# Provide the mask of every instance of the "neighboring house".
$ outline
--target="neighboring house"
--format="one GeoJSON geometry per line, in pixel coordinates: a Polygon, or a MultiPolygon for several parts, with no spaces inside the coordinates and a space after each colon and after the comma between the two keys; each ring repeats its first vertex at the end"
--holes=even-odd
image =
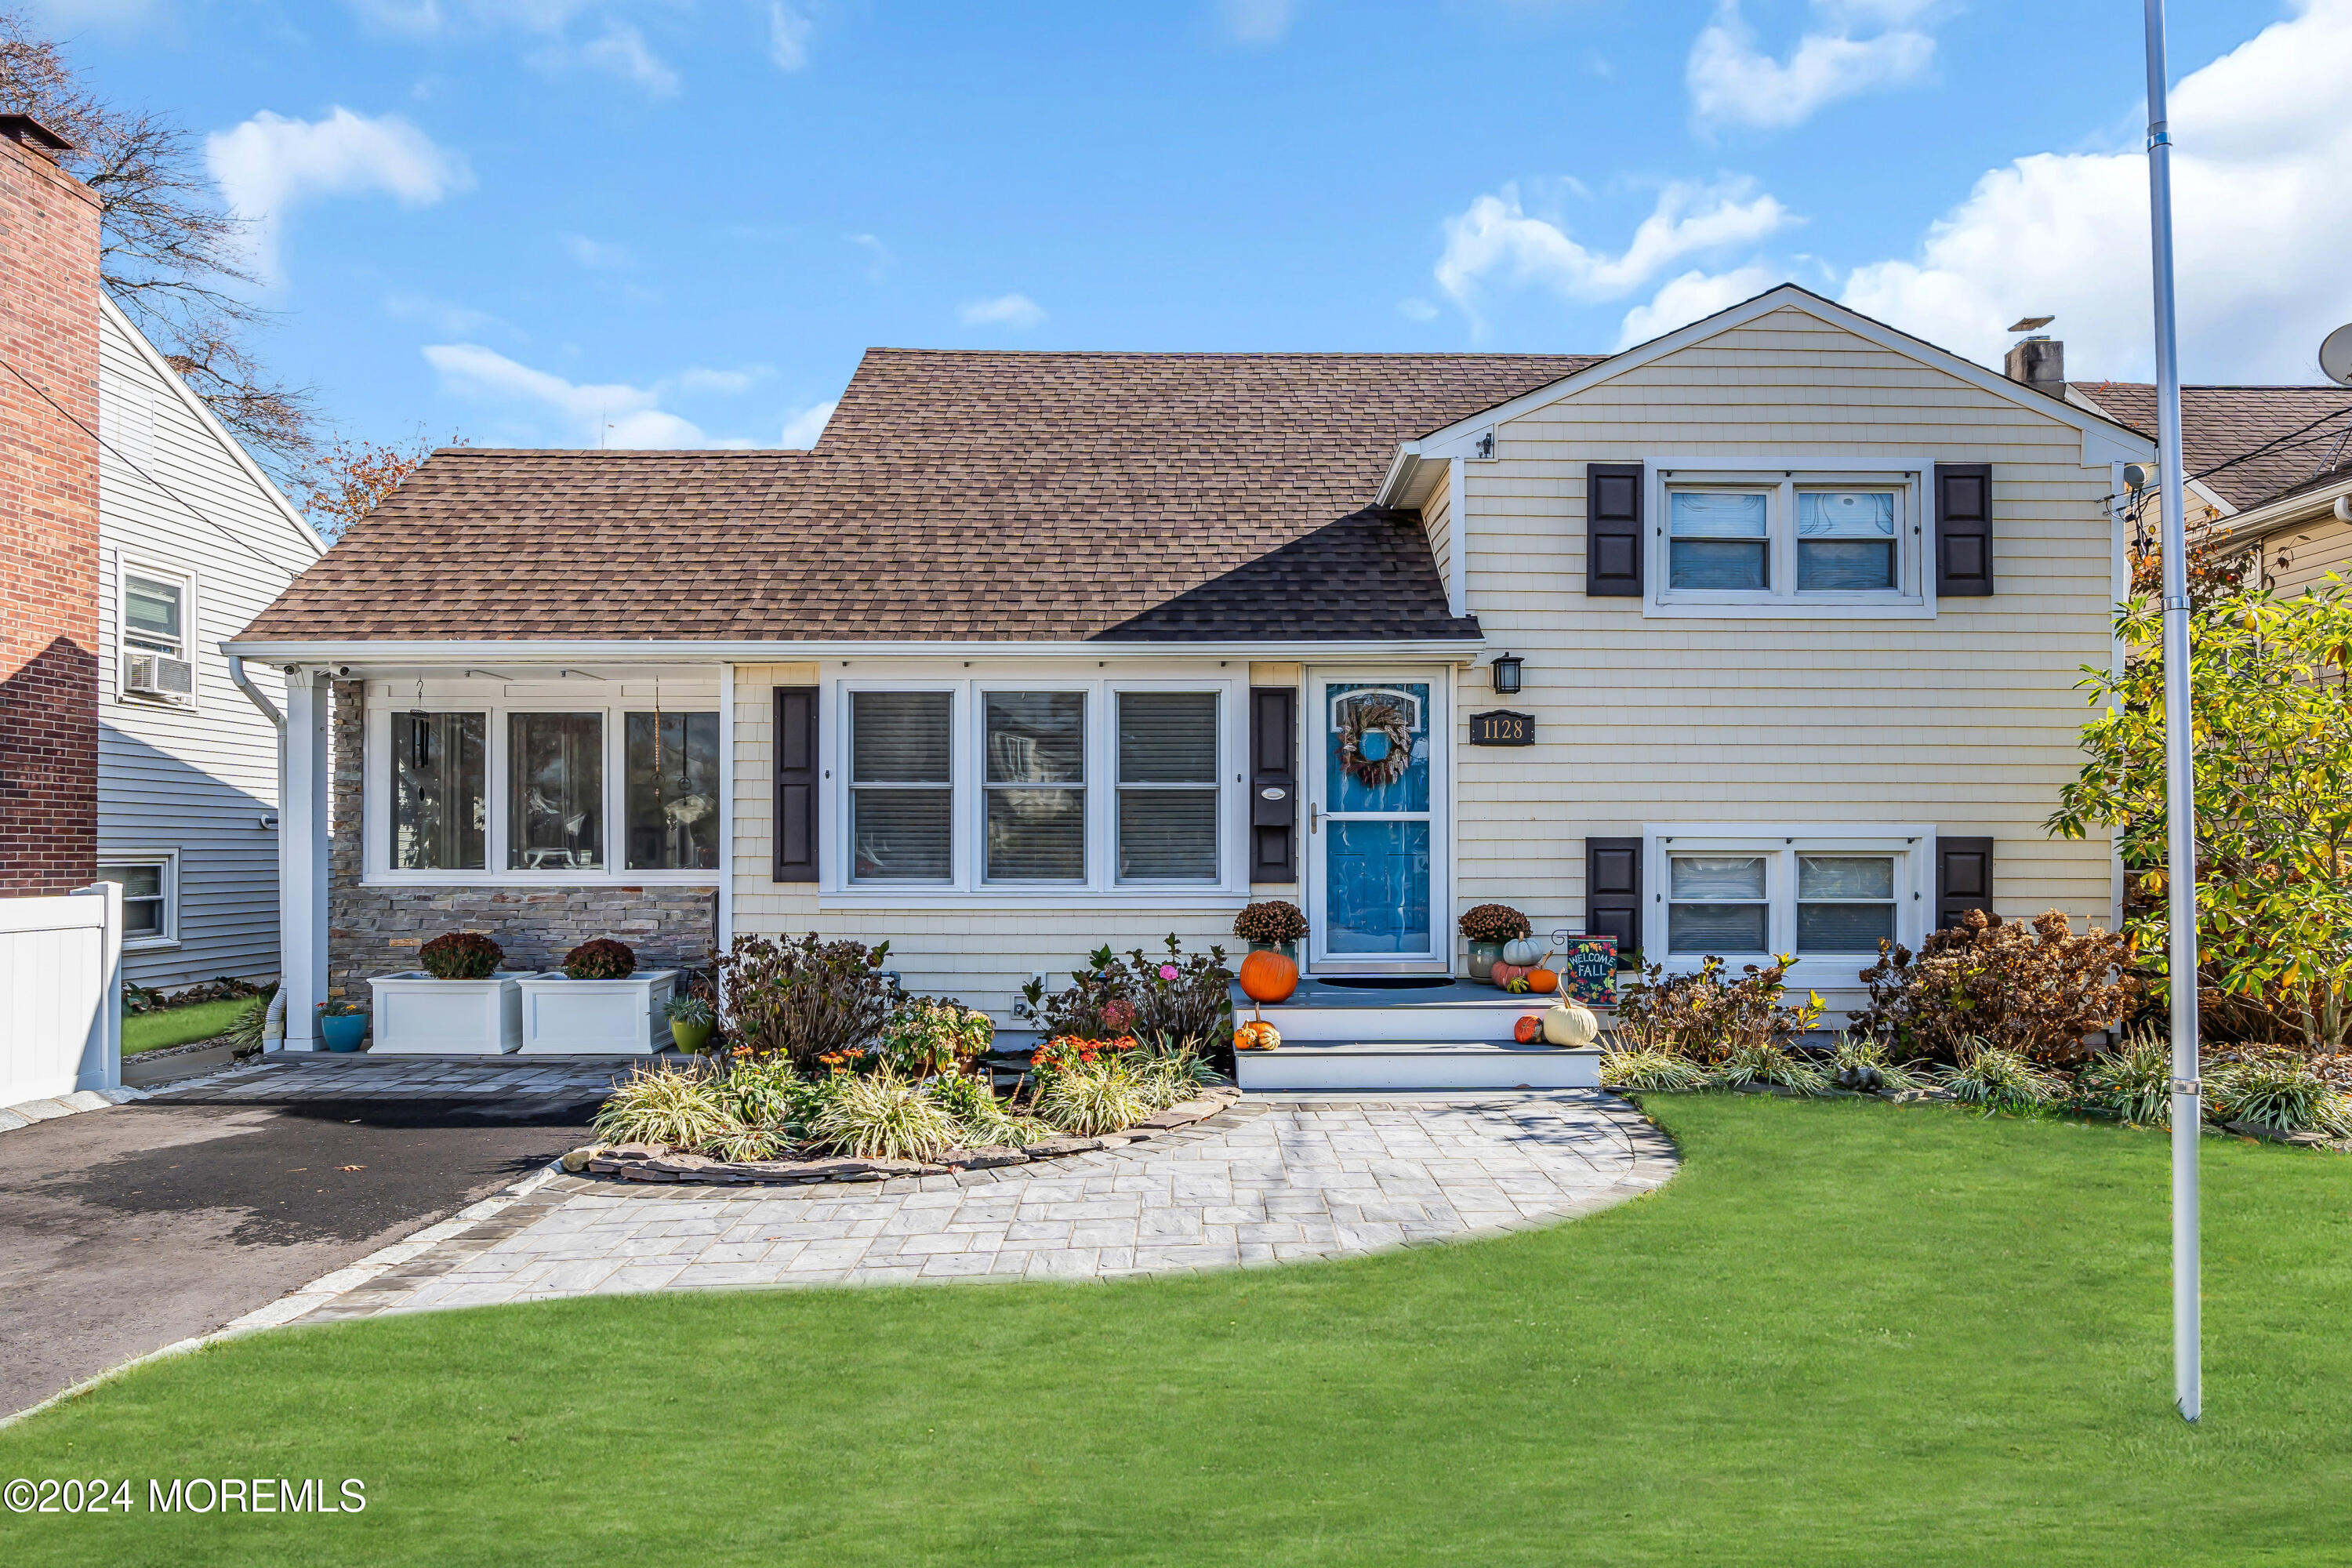
{"type": "MultiPolygon", "coordinates": [[[[2316,385],[2189,386],[2182,389],[2183,447],[2190,480],[2185,490],[2190,536],[2201,543],[2227,551],[2258,547],[2262,584],[2281,593],[2299,593],[2334,575],[2352,583],[2352,387],[2316,385]]],[[[2156,426],[2156,389],[2147,384],[2074,383],[2068,395],[2081,405],[2151,434],[2156,426]]]]}
{"type": "Polygon", "coordinates": [[[1540,931],[1605,931],[1670,966],[1794,952],[1793,982],[1848,1005],[1882,937],[1911,942],[1972,906],[2113,923],[2118,890],[2110,844],[2051,839],[2041,826],[2079,763],[2080,666],[2105,663],[2125,565],[2120,469],[2154,453],[2133,430],[1788,286],[1616,356],[868,353],[813,451],[724,453],[441,451],[228,647],[299,672],[288,688],[289,1043],[306,1044],[312,1000],[413,963],[416,943],[450,928],[488,931],[524,968],[608,933],[667,963],[747,932],[886,938],[905,984],[1009,1015],[1025,980],[1063,977],[1092,947],[1222,942],[1246,900],[1285,896],[1308,911],[1311,974],[1392,984],[1458,971],[1457,911],[1493,900],[1526,910],[1540,931]]]}
{"type": "MultiPolygon", "coordinates": [[[[277,820],[278,742],[273,723],[236,683],[219,645],[319,558],[324,545],[99,286],[97,203],[53,161],[60,141],[24,117],[0,117],[0,288],[8,370],[0,382],[14,471],[0,496],[7,547],[0,563],[10,607],[5,723],[0,734],[0,882],[7,892],[58,892],[105,877],[124,887],[124,977],[166,989],[225,975],[266,980],[278,973],[277,820]]],[[[260,668],[246,678],[257,700],[282,701],[284,676],[260,668]]]]}

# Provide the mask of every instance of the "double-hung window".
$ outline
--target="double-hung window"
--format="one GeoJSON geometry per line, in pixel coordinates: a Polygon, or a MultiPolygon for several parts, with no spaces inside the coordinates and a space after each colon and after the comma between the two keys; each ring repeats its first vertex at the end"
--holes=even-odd
{"type": "Polygon", "coordinates": [[[1921,875],[1933,843],[1924,829],[1895,828],[1833,835],[1809,829],[1765,830],[1707,827],[1653,829],[1655,873],[1662,878],[1664,951],[1678,967],[1713,954],[1736,963],[1790,954],[1813,984],[1852,984],[1860,969],[1875,961],[1882,942],[1916,942],[1926,915],[1921,875]]]}
{"type": "Polygon", "coordinates": [[[719,712],[625,701],[609,706],[502,704],[425,698],[410,700],[379,689],[373,700],[369,874],[445,881],[454,874],[509,882],[610,879],[622,875],[715,872],[721,863],[721,747],[719,712]]]}
{"type": "Polygon", "coordinates": [[[1223,688],[1102,678],[1008,685],[970,678],[929,687],[842,687],[840,754],[847,763],[835,801],[836,887],[845,891],[928,889],[943,893],[1215,889],[1225,885],[1228,833],[1221,818],[1236,795],[1225,781],[1231,699],[1223,688]]]}
{"type": "Polygon", "coordinates": [[[119,660],[121,691],[126,698],[187,705],[195,698],[192,582],[184,576],[150,568],[133,567],[125,569],[121,580],[119,660]]]}
{"type": "Polygon", "coordinates": [[[1927,607],[1916,474],[1851,474],[1799,470],[1762,473],[1683,468],[1660,469],[1657,495],[1661,523],[1653,532],[1658,554],[1654,606],[1693,615],[1734,606],[1771,614],[1818,614],[1843,607],[1847,613],[1924,613],[1927,607]]]}
{"type": "Polygon", "coordinates": [[[99,879],[117,883],[122,890],[122,941],[126,946],[161,946],[176,941],[177,855],[163,851],[152,855],[128,854],[105,858],[98,866],[99,879]]]}

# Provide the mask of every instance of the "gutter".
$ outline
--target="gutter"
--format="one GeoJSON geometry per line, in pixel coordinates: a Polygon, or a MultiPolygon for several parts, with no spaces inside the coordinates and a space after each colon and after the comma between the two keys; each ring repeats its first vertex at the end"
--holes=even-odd
{"type": "Polygon", "coordinates": [[[2255,542],[2284,528],[2333,519],[2347,521],[2352,500],[2352,478],[2247,510],[2228,518],[2208,536],[2216,543],[2255,542]]]}
{"type": "MultiPolygon", "coordinates": [[[[221,644],[236,672],[243,658],[280,664],[307,664],[476,661],[507,666],[577,664],[585,662],[778,663],[884,658],[1096,659],[1099,661],[1209,658],[1288,661],[1311,658],[1425,658],[1474,661],[1487,646],[1483,637],[1298,641],[1099,642],[622,639],[425,639],[333,641],[240,640],[221,644]]],[[[247,693],[276,717],[267,700],[247,686],[247,693]]]]}
{"type": "MultiPolygon", "coordinates": [[[[283,713],[264,692],[253,684],[246,673],[243,656],[231,651],[228,655],[229,672],[233,681],[281,733],[281,744],[285,720],[283,713]]],[[[225,652],[231,645],[222,644],[225,652]]]]}
{"type": "MultiPolygon", "coordinates": [[[[248,677],[242,656],[231,652],[228,656],[228,669],[233,681],[272,724],[278,735],[275,759],[278,797],[278,858],[282,868],[286,794],[285,714],[248,677]]],[[[284,1048],[288,992],[284,957],[281,908],[281,945],[279,982],[265,1016],[263,1049],[266,1053],[284,1048]]]]}

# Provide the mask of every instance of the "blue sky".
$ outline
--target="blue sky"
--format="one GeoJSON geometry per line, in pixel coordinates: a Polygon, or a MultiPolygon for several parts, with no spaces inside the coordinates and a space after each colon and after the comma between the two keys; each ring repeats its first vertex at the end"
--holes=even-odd
{"type": "MultiPolygon", "coordinates": [[[[814,0],[36,0],[35,9],[110,96],[167,110],[205,133],[224,198],[248,215],[278,324],[264,349],[348,434],[389,441],[458,432],[491,445],[804,445],[867,345],[1163,350],[1612,350],[1790,277],[1981,359],[1998,358],[2014,316],[2055,311],[2075,376],[2147,374],[2139,5],[2007,0],[1226,0],[992,5],[814,0]]],[[[2352,315],[2352,141],[2340,85],[2352,78],[2352,0],[2176,5],[2187,370],[2191,380],[2311,380],[2320,336],[2352,315]]]]}

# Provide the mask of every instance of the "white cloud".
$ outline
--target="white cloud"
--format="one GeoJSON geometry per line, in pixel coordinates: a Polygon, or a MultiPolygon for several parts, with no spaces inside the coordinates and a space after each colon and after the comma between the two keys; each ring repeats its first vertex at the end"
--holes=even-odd
{"type": "Polygon", "coordinates": [[[1576,304],[1622,299],[1684,256],[1755,242],[1794,221],[1784,206],[1769,194],[1754,195],[1748,180],[1728,179],[1706,187],[1682,182],[1666,186],[1622,253],[1613,256],[1590,250],[1552,222],[1525,213],[1515,185],[1479,198],[1444,225],[1445,247],[1433,272],[1440,289],[1475,321],[1477,299],[1492,286],[1542,287],[1576,304]]]}
{"type": "Polygon", "coordinates": [[[511,325],[495,314],[414,293],[395,293],[385,298],[385,310],[397,319],[424,322],[438,331],[452,335],[470,334],[493,326],[512,331],[511,325]]]}
{"type": "Polygon", "coordinates": [[[1399,300],[1396,308],[1401,315],[1411,321],[1422,322],[1433,320],[1439,314],[1438,309],[1428,301],[1416,297],[1411,297],[1399,300]]]}
{"type": "Polygon", "coordinates": [[[1935,39],[1908,25],[1928,9],[1921,0],[1847,0],[1842,5],[1815,0],[1816,18],[1832,30],[1806,32],[1785,62],[1760,51],[1736,0],[1720,0],[1712,21],[1697,35],[1686,65],[1686,82],[1696,116],[1702,124],[1733,124],[1776,129],[1797,125],[1834,100],[1917,80],[1934,58],[1935,39]],[[1887,30],[1863,38],[1852,36],[1856,24],[1884,26],[1887,30]]]}
{"type": "Polygon", "coordinates": [[[838,399],[821,402],[790,417],[783,426],[779,445],[788,448],[809,448],[816,444],[838,404],[838,399]]]}
{"type": "Polygon", "coordinates": [[[999,325],[1018,331],[1033,328],[1046,319],[1046,311],[1026,295],[1011,293],[994,299],[968,302],[960,308],[959,318],[967,326],[999,325]]]}
{"type": "Polygon", "coordinates": [[[772,0],[770,9],[770,58],[777,68],[787,72],[797,72],[808,64],[808,46],[814,29],[811,19],[785,0],[772,0]]]}
{"type": "Polygon", "coordinates": [[[690,448],[750,447],[752,442],[711,437],[693,423],[659,406],[667,389],[739,390],[731,384],[740,376],[743,386],[763,372],[688,371],[647,389],[622,384],[576,384],[523,364],[476,343],[446,343],[424,346],[422,353],[452,392],[485,403],[538,408],[555,415],[567,439],[616,448],[690,448]]]}
{"type": "Polygon", "coordinates": [[[1218,0],[1223,24],[1231,37],[1242,42],[1255,44],[1274,44],[1285,37],[1294,16],[1294,0],[1218,0]]]}
{"type": "Polygon", "coordinates": [[[887,245],[877,236],[868,233],[856,233],[843,236],[847,242],[866,251],[869,258],[866,273],[867,281],[878,281],[894,258],[887,245]]]}
{"type": "Polygon", "coordinates": [[[735,370],[690,368],[674,378],[674,384],[681,392],[707,392],[733,395],[745,391],[770,374],[772,368],[764,365],[753,365],[735,370]]]}
{"type": "MultiPolygon", "coordinates": [[[[2180,80],[2170,97],[2177,259],[2184,375],[2190,380],[2313,380],[2318,339],[2352,315],[2352,203],[2344,199],[2345,171],[2352,168],[2352,118],[2341,111],[2342,84],[2352,78],[2352,0],[2305,0],[2295,14],[2180,80]]],[[[1997,363],[2009,340],[2005,324],[2028,314],[2055,313],[2075,378],[2145,378],[2152,374],[2147,163],[2137,151],[2032,155],[1982,175],[1968,196],[1931,228],[1915,259],[1882,261],[1855,269],[1842,294],[1845,303],[1986,363],[1997,363]]]]}
{"type": "Polygon", "coordinates": [[[206,163],[230,210],[249,221],[257,265],[266,277],[278,276],[278,244],[284,219],[294,207],[313,197],[383,191],[409,207],[430,205],[473,184],[463,156],[443,149],[397,114],[368,119],[339,106],[320,121],[303,121],[264,111],[227,132],[215,132],[205,138],[206,163]]]}
{"type": "Polygon", "coordinates": [[[575,52],[579,61],[589,68],[604,71],[640,87],[655,97],[674,96],[681,83],[677,72],[650,51],[640,30],[633,25],[610,20],[602,35],[578,47],[575,52]]]}
{"type": "Polygon", "coordinates": [[[1696,268],[1667,281],[1648,303],[1633,308],[1622,320],[1617,347],[1621,350],[1643,342],[1759,294],[1785,279],[1785,272],[1758,262],[1713,275],[1696,268]]]}
{"type": "Polygon", "coordinates": [[[634,266],[634,257],[627,247],[616,243],[598,241],[584,236],[572,234],[561,237],[566,250],[579,265],[589,268],[606,269],[634,266]]]}

